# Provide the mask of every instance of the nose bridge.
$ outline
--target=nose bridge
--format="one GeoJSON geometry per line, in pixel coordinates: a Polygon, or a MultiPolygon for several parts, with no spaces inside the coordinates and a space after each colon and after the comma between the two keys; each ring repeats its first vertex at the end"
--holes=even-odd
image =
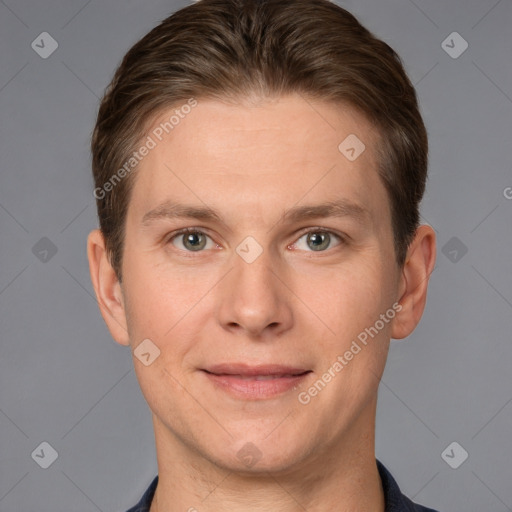
{"type": "Polygon", "coordinates": [[[275,332],[289,327],[292,319],[292,315],[285,288],[275,274],[280,266],[269,250],[263,248],[253,240],[249,239],[242,242],[233,255],[233,269],[224,283],[223,298],[221,303],[219,320],[226,329],[236,327],[247,331],[252,335],[261,334],[267,327],[271,327],[275,332]]]}
{"type": "MultiPolygon", "coordinates": [[[[259,255],[255,257],[254,249],[249,245],[249,251],[250,259],[246,259],[239,254],[244,250],[244,246],[239,247],[238,253],[234,260],[235,267],[234,272],[235,285],[241,293],[245,293],[246,289],[252,289],[253,293],[249,295],[254,297],[256,293],[268,294],[273,296],[276,290],[274,288],[276,278],[274,275],[276,263],[272,258],[268,250],[262,251],[259,255]]],[[[245,244],[245,251],[247,248],[247,244],[245,244]]]]}

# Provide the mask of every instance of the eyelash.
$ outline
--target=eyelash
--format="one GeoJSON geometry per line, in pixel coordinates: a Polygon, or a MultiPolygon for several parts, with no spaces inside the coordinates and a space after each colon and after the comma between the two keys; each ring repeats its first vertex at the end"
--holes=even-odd
{"type": "MultiPolygon", "coordinates": [[[[346,245],[348,236],[325,228],[319,227],[313,227],[301,232],[296,240],[287,246],[288,247],[295,244],[304,236],[310,233],[326,233],[337,238],[339,240],[339,244],[332,248],[333,250],[340,245],[346,245]]],[[[183,228],[169,235],[166,239],[166,244],[170,244],[175,239],[181,235],[192,233],[199,233],[205,235],[213,241],[211,237],[206,232],[199,228],[183,228]]],[[[178,249],[181,252],[191,255],[203,252],[206,250],[196,251],[189,251],[178,249]]],[[[327,253],[330,249],[327,249],[323,251],[305,251],[312,253],[318,252],[319,253],[327,253]]]]}

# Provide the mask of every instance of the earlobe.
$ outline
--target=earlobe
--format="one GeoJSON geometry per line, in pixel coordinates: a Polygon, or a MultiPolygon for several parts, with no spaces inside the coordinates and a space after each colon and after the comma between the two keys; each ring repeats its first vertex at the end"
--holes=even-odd
{"type": "Polygon", "coordinates": [[[114,270],[108,258],[106,251],[103,234],[97,229],[90,232],[87,241],[87,250],[91,280],[95,291],[97,301],[103,318],[111,334],[115,341],[122,345],[129,345],[129,339],[127,327],[125,308],[121,286],[114,270]]]}
{"type": "Polygon", "coordinates": [[[406,260],[402,269],[399,288],[399,304],[403,307],[394,319],[391,337],[397,339],[401,339],[411,334],[419,322],[425,308],[429,278],[434,268],[436,256],[435,231],[428,225],[422,225],[417,230],[414,238],[408,249],[406,260]]]}

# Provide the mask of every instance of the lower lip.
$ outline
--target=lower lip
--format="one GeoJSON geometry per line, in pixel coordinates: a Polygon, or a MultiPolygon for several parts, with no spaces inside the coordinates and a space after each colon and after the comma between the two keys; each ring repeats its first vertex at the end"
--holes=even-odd
{"type": "Polygon", "coordinates": [[[271,398],[291,390],[302,382],[310,373],[292,376],[281,377],[265,380],[259,380],[247,378],[242,378],[236,375],[217,375],[203,371],[210,381],[233,396],[244,399],[254,400],[271,398]]]}

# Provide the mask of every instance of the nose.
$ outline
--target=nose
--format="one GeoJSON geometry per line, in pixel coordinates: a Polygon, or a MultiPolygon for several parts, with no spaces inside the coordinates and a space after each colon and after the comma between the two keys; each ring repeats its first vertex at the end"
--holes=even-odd
{"type": "Polygon", "coordinates": [[[263,338],[269,335],[278,335],[291,328],[293,324],[292,295],[282,281],[286,282],[286,276],[281,275],[283,270],[266,250],[256,260],[249,263],[235,253],[233,257],[234,268],[221,283],[221,290],[217,312],[218,320],[224,329],[233,333],[243,333],[252,338],[263,338]]]}

